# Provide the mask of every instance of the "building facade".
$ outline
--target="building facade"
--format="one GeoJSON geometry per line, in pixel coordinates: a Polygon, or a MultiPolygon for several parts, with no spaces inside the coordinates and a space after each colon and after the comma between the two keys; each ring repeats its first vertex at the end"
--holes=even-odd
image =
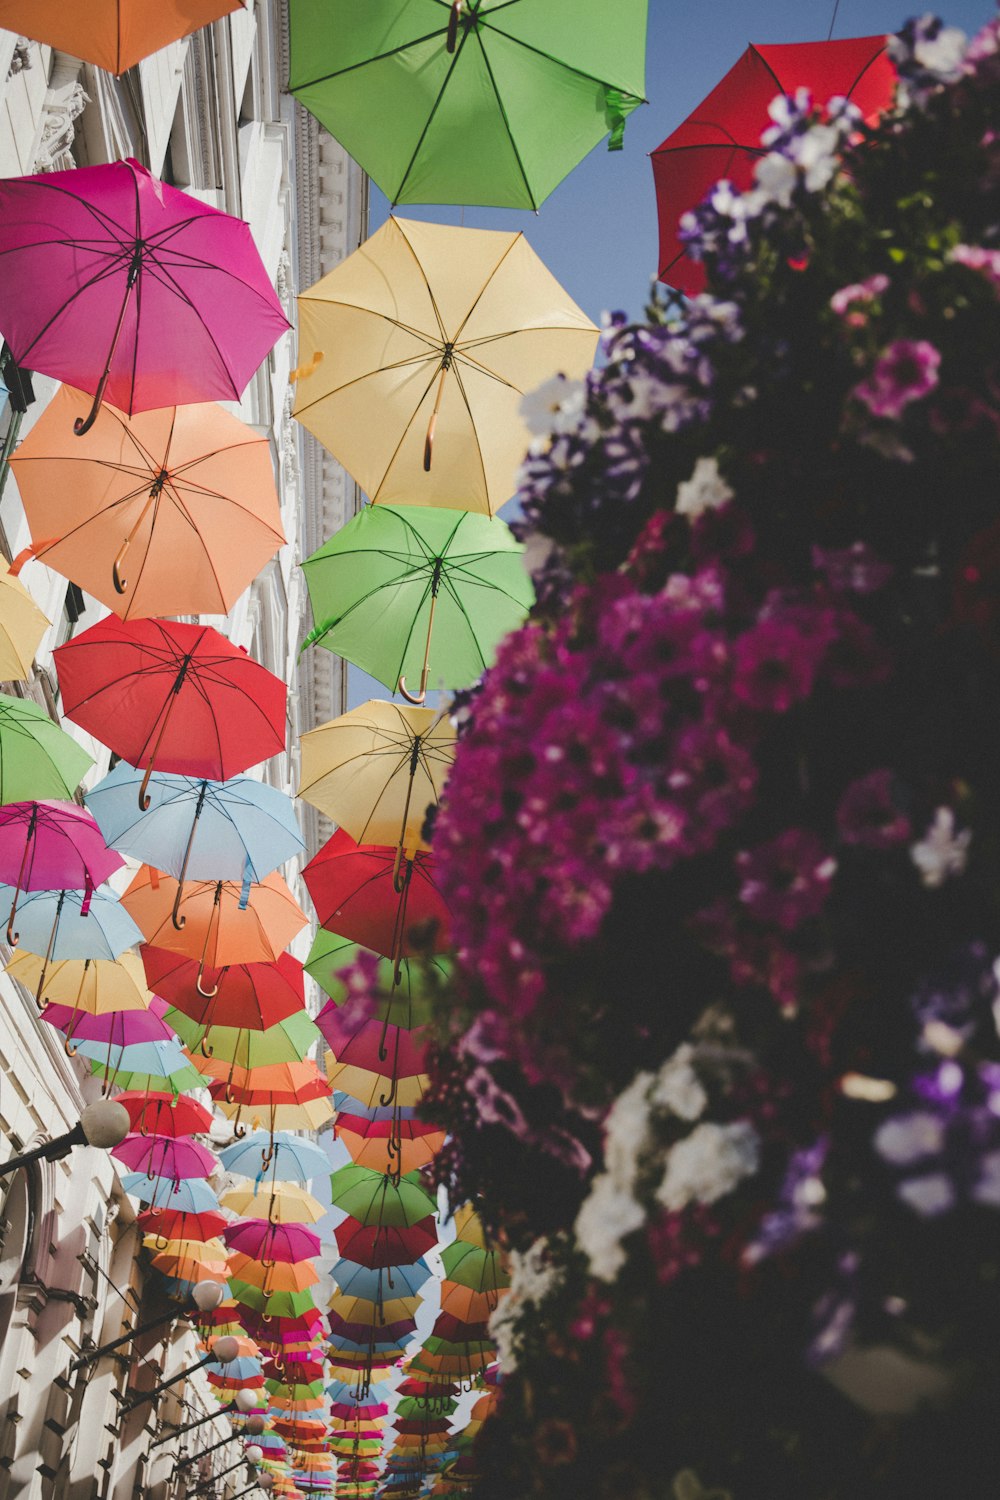
{"type": "MultiPolygon", "coordinates": [[[[81,1362],[87,1353],[169,1310],[158,1275],[146,1274],[133,1203],[123,1194],[110,1156],[80,1147],[60,1161],[36,1163],[0,1181],[0,1500],[129,1500],[133,1495],[172,1500],[192,1492],[204,1475],[172,1430],[208,1414],[214,1406],[201,1373],[127,1412],[128,1399],[198,1362],[197,1330],[181,1317],[97,1361],[81,1362]]],[[[90,165],[132,156],[168,183],[247,221],[292,323],[296,293],[355,249],[367,230],[366,182],[359,170],[287,93],[287,19],[284,0],[246,0],[245,8],[152,57],[120,78],[0,30],[0,178],[90,165]]],[[[298,561],[354,513],[358,494],[346,475],[290,417],[295,332],[281,339],[232,411],[269,439],[288,542],[223,620],[210,620],[289,686],[289,739],[343,710],[345,684],[340,663],[326,651],[297,661],[309,610],[298,561]]],[[[63,1048],[61,1035],[41,1021],[33,996],[0,972],[0,1153],[6,1158],[70,1131],[99,1086],[63,1048]]],[[[0,685],[0,691],[31,697],[58,718],[59,698],[51,651],[106,613],[103,607],[38,562],[29,562],[22,578],[50,621],[29,682],[0,685]]],[[[3,460],[29,430],[57,387],[48,377],[15,370],[4,357],[0,445],[3,460]]],[[[0,475],[0,551],[9,562],[31,541],[14,479],[4,462],[0,475]]],[[[288,754],[267,764],[266,777],[289,792],[297,785],[297,766],[288,754]]],[[[88,784],[107,772],[108,750],[66,722],[96,760],[88,784]]],[[[220,1417],[199,1429],[198,1449],[225,1440],[231,1425],[220,1417]]],[[[200,1493],[221,1498],[246,1488],[245,1470],[200,1493]]],[[[317,830],[303,808],[307,845],[315,849],[317,830]]]]}

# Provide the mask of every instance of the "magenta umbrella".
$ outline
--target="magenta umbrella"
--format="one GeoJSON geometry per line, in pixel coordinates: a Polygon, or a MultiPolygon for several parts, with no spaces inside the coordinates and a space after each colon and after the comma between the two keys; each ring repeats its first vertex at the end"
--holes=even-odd
{"type": "MultiPolygon", "coordinates": [[[[50,801],[11,803],[0,807],[0,881],[15,887],[7,925],[7,943],[13,948],[19,939],[13,925],[21,890],[82,889],[89,894],[125,862],[116,851],[109,849],[92,814],[72,802],[50,801]]],[[[84,916],[90,903],[85,900],[80,910],[84,916]]]]}
{"type": "Polygon", "coordinates": [[[320,1237],[298,1224],[271,1224],[268,1220],[248,1219],[235,1224],[225,1231],[224,1238],[229,1247],[266,1265],[278,1262],[293,1264],[321,1254],[320,1237]]]}
{"type": "Polygon", "coordinates": [[[214,1154],[205,1147],[190,1139],[153,1135],[129,1134],[111,1153],[133,1171],[146,1171],[150,1178],[161,1177],[176,1181],[189,1178],[206,1178],[217,1168],[218,1161],[214,1154]]]}
{"type": "MultiPolygon", "coordinates": [[[[74,1040],[94,1041],[117,1047],[129,1046],[152,1041],[177,1041],[176,1033],[165,1024],[153,1008],[123,1012],[110,1012],[98,1015],[83,1013],[76,1007],[48,1003],[41,1013],[41,1018],[56,1028],[67,1033],[72,1030],[74,1040]]],[[[152,1004],[164,1009],[164,1003],[154,998],[152,1004]]]]}
{"type": "Polygon", "coordinates": [[[16,363],[95,394],[91,414],[73,425],[79,436],[89,429],[104,398],[127,413],[193,402],[239,399],[247,383],[288,324],[246,224],[155,179],[135,160],[0,181],[0,324],[16,363]]]}

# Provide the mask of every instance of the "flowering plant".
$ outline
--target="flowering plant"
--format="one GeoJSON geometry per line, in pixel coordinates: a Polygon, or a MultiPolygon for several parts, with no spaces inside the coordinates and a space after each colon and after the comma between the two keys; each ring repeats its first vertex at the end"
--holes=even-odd
{"type": "Polygon", "coordinates": [[[706,261],[709,292],[683,307],[657,298],[645,326],[609,320],[604,369],[540,393],[538,438],[524,468],[521,503],[540,604],[460,710],[464,732],[434,838],[457,945],[457,969],[443,1001],[429,1112],[454,1130],[443,1175],[523,1252],[543,1235],[556,1273],[530,1295],[509,1298],[497,1335],[516,1361],[495,1426],[482,1437],[481,1494],[817,1496],[940,1495],[962,1475],[962,1425],[1000,1396],[997,1224],[1000,1102],[992,961],[1000,949],[1000,508],[1000,217],[1000,26],[972,41],[926,17],[892,41],[901,83],[897,108],[873,129],[842,103],[817,114],[806,97],[777,100],[753,190],[741,196],[722,183],[685,223],[689,252],[706,261]],[[902,1441],[897,1430],[918,1398],[938,1404],[902,1441]]]}

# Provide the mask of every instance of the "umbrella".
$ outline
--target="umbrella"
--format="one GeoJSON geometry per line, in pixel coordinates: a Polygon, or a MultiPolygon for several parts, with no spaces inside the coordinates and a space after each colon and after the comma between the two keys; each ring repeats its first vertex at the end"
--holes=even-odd
{"type": "MultiPolygon", "coordinates": [[[[422,1031],[409,1032],[395,1026],[370,1020],[352,1031],[336,1026],[337,1012],[329,1016],[325,1010],[321,1017],[332,1046],[332,1055],[327,1060],[327,1074],[332,1087],[345,1090],[365,1102],[376,1100],[382,1106],[398,1105],[408,1107],[419,1103],[427,1087],[425,1052],[422,1031]]],[[[388,1133],[390,1141],[400,1144],[399,1121],[394,1118],[388,1133]]]]}
{"type": "Polygon", "coordinates": [[[532,439],[519,411],[522,395],[559,372],[580,378],[592,363],[599,333],[518,233],[466,229],[391,218],[368,241],[299,298],[301,367],[293,413],[350,472],[373,503],[443,506],[492,514],[512,496],[517,470],[532,439]]]}
{"type": "Polygon", "coordinates": [[[85,798],[110,845],[177,878],[181,883],[187,874],[196,879],[259,881],[288,859],[303,851],[304,844],[291,799],[275,788],[242,775],[221,781],[153,773],[147,782],[148,809],[137,809],[137,790],[145,774],[121,762],[85,798]]]}
{"type": "Polygon", "coordinates": [[[154,1236],[157,1242],[156,1248],[161,1249],[172,1239],[207,1241],[222,1234],[228,1223],[224,1215],[210,1211],[195,1213],[172,1210],[144,1210],[137,1215],[137,1223],[141,1229],[154,1236]]]}
{"type": "Polygon", "coordinates": [[[34,543],[30,554],[70,579],[122,617],[227,613],[248,584],[284,542],[268,440],[214,403],[156,409],[130,418],[103,406],[91,432],[82,440],[73,435],[74,420],[85,418],[89,402],[83,394],[63,385],[11,459],[34,543]]]}
{"type": "MultiPolygon", "coordinates": [[[[50,958],[95,958],[112,959],[142,940],[142,934],[114,894],[103,889],[89,893],[70,890],[37,890],[22,895],[19,905],[19,944],[27,950],[46,956],[39,979],[41,988],[50,958]]],[[[13,902],[15,893],[8,887],[0,887],[0,909],[13,902]]]]}
{"type": "Polygon", "coordinates": [[[199,971],[195,986],[202,986],[205,967],[223,968],[236,963],[276,961],[308,921],[283,879],[275,873],[246,888],[233,882],[189,882],[186,887],[149,865],[141,867],[121,900],[151,946],[198,958],[199,971]]]}
{"type": "Polygon", "coordinates": [[[580,5],[579,0],[538,0],[527,6],[469,0],[443,6],[436,0],[367,0],[361,9],[347,0],[296,0],[291,9],[290,88],[395,203],[475,204],[534,209],[610,130],[612,149],[620,148],[626,115],[643,101],[647,0],[617,0],[612,15],[599,4],[580,5]]]}
{"type": "Polygon", "coordinates": [[[180,1098],[161,1092],[142,1094],[125,1092],[116,1095],[114,1100],[128,1110],[131,1129],[145,1135],[169,1136],[176,1137],[207,1132],[212,1126],[212,1113],[201,1104],[189,1098],[180,1098]]]}
{"type": "Polygon", "coordinates": [[[265,1218],[270,1224],[307,1223],[318,1223],[328,1211],[316,1198],[295,1183],[267,1183],[261,1182],[248,1187],[235,1187],[224,1191],[220,1204],[238,1215],[265,1218]]]}
{"type": "MultiPolygon", "coordinates": [[[[353,1217],[346,1218],[335,1230],[336,1245],[341,1256],[375,1268],[390,1268],[403,1267],[420,1260],[425,1252],[435,1247],[437,1243],[436,1221],[432,1214],[410,1226],[379,1224],[364,1225],[353,1217]]],[[[394,1290],[391,1281],[386,1280],[389,1291],[394,1290]]]]}
{"type": "Polygon", "coordinates": [[[225,1238],[231,1249],[251,1256],[262,1263],[281,1261],[296,1262],[322,1253],[322,1245],[319,1236],[297,1224],[275,1225],[263,1219],[250,1219],[227,1227],[225,1238]]]}
{"type": "Polygon", "coordinates": [[[448,947],[448,911],[434,882],[434,856],[419,852],[405,860],[399,876],[402,889],[397,892],[396,851],[392,846],[358,845],[342,828],[332,836],[302,872],[322,926],[389,957],[398,963],[400,959],[425,950],[442,951],[448,947]]]}
{"type": "MultiPolygon", "coordinates": [[[[325,1124],[335,1118],[335,1111],[330,1097],[307,1099],[292,1103],[269,1103],[247,1104],[240,1099],[240,1090],[230,1089],[233,1096],[231,1103],[226,1101],[224,1095],[216,1101],[223,1117],[234,1121],[238,1137],[244,1133],[244,1127],[240,1122],[243,1117],[253,1126],[270,1130],[317,1131],[325,1124]]],[[[330,1086],[323,1080],[328,1092],[330,1086]]]]}
{"type": "Polygon", "coordinates": [[[461,1241],[456,1241],[442,1248],[441,1256],[447,1278],[494,1299],[494,1307],[499,1300],[497,1293],[510,1285],[510,1279],[502,1265],[497,1251],[484,1250],[461,1241]]]}
{"type": "Polygon", "coordinates": [[[143,0],[91,0],[86,4],[66,4],[64,0],[0,0],[0,25],[74,57],[79,57],[117,75],[136,65],[143,58],[240,7],[240,0],[159,0],[152,8],[143,0]]]}
{"type": "MultiPolygon", "coordinates": [[[[133,1171],[145,1170],[149,1176],[171,1177],[177,1180],[191,1178],[206,1178],[214,1172],[219,1163],[213,1153],[195,1141],[163,1135],[127,1135],[111,1153],[133,1171]]],[[[225,1254],[224,1246],[219,1249],[225,1254]]]]}
{"type": "Polygon", "coordinates": [[[651,154],[658,205],[660,243],[659,278],[688,295],[700,293],[705,287],[705,267],[689,258],[677,234],[681,215],[697,206],[720,178],[728,180],[738,192],[751,187],[756,162],[767,153],[760,138],[772,122],[767,109],[776,95],[793,93],[804,86],[819,106],[836,95],[851,99],[871,123],[892,103],[895,73],[886,53],[885,35],[818,42],[749,46],[733,68],[675,131],[651,154]]]}
{"type": "Polygon", "coordinates": [[[40,1014],[42,1019],[56,1028],[72,1035],[77,1042],[85,1041],[98,1043],[103,1050],[126,1048],[155,1041],[170,1041],[176,1043],[176,1036],[163,1022],[151,1006],[145,1010],[112,1011],[97,1015],[83,1014],[72,1006],[49,1003],[40,1014]]]}
{"type": "MultiPolygon", "coordinates": [[[[106,1060],[91,1057],[91,1073],[106,1077],[105,1091],[114,1083],[119,1089],[134,1092],[161,1092],[169,1089],[176,1095],[204,1086],[204,1081],[180,1047],[167,1044],[151,1043],[154,1054],[148,1061],[148,1066],[131,1066],[123,1062],[123,1056],[132,1053],[133,1049],[120,1049],[106,1060]]],[[[80,1043],[78,1048],[83,1049],[94,1044],[80,1043]]]]}
{"type": "Polygon", "coordinates": [[[397,1183],[391,1182],[388,1176],[354,1164],[339,1169],[330,1177],[332,1206],[342,1209],[363,1224],[373,1224],[409,1227],[436,1211],[436,1202],[423,1187],[415,1174],[404,1177],[397,1183]]]}
{"type": "Polygon", "coordinates": [[[157,762],[162,770],[223,780],[285,749],[286,685],[210,627],[157,620],[121,621],[110,615],[57,649],[55,657],[65,713],[131,764],[146,770],[138,800],[145,811],[148,778],[157,762]]]}
{"type": "Polygon", "coordinates": [[[497,1301],[506,1293],[506,1288],[498,1289],[494,1292],[477,1292],[473,1288],[446,1279],[441,1282],[440,1298],[442,1310],[460,1318],[473,1319],[483,1322],[487,1321],[497,1305],[497,1301]]]}
{"type": "Polygon", "coordinates": [[[214,1260],[181,1250],[173,1250],[168,1247],[167,1251],[154,1253],[151,1263],[156,1269],[180,1279],[195,1282],[205,1280],[224,1284],[227,1280],[228,1265],[225,1257],[214,1260]]]}
{"type": "MultiPolygon", "coordinates": [[[[92,959],[64,959],[51,962],[48,966],[40,955],[16,949],[5,971],[47,1001],[61,1002],[79,1014],[101,1015],[113,1012],[147,1009],[151,998],[145,983],[141,962],[131,950],[112,960],[92,959]]],[[[72,1056],[74,1049],[70,1046],[71,1027],[66,1032],[65,1050],[72,1056]]],[[[103,1046],[103,1043],[80,1043],[84,1048],[103,1046]]],[[[165,1043],[147,1045],[171,1045],[165,1043]]]]}
{"type": "Polygon", "coordinates": [[[386,1323],[414,1317],[421,1303],[421,1297],[399,1297],[384,1299],[382,1303],[364,1298],[335,1294],[329,1301],[330,1313],[350,1323],[386,1323]]]}
{"type": "Polygon", "coordinates": [[[127,413],[191,402],[236,399],[288,324],[259,256],[248,225],[154,178],[132,159],[0,181],[0,248],[5,272],[0,287],[0,323],[16,364],[95,394],[90,415],[73,429],[80,435],[89,429],[104,398],[127,413]]]}
{"type": "Polygon", "coordinates": [[[403,1175],[429,1164],[444,1145],[447,1133],[427,1121],[371,1121],[341,1112],[337,1115],[335,1134],[345,1143],[355,1163],[385,1173],[397,1170],[403,1175]]]}
{"type": "Polygon", "coordinates": [[[331,1338],[338,1348],[346,1347],[352,1344],[362,1347],[367,1343],[374,1328],[378,1329],[379,1348],[391,1342],[397,1343],[402,1339],[404,1343],[416,1326],[413,1316],[397,1318],[391,1321],[379,1319],[373,1315],[356,1322],[348,1321],[335,1312],[331,1312],[328,1317],[331,1338]]]}
{"type": "Polygon", "coordinates": [[[12,571],[5,559],[0,558],[0,681],[25,680],[31,673],[34,656],[42,637],[50,623],[12,571]]]}
{"type": "MultiPolygon", "coordinates": [[[[449,960],[440,956],[418,961],[403,959],[399,965],[400,981],[398,986],[393,986],[394,964],[384,959],[379,962],[376,977],[379,991],[385,996],[387,1016],[407,1028],[428,1023],[433,1013],[433,996],[421,992],[424,964],[433,970],[436,978],[446,979],[450,971],[449,960]]],[[[369,951],[321,927],[316,932],[310,952],[304,963],[305,970],[333,1000],[335,1005],[341,1005],[348,997],[348,991],[341,974],[356,962],[360,954],[369,951]]]]}
{"type": "Polygon", "coordinates": [[[0,694],[0,803],[18,803],[30,798],[72,798],[84,774],[94,762],[92,757],[50,717],[47,711],[31,700],[0,694]]]}
{"type": "Polygon", "coordinates": [[[214,1048],[220,1056],[239,1055],[223,1034],[232,1030],[236,1046],[256,1046],[258,1061],[275,1062],[287,1060],[284,1055],[265,1056],[268,1047],[260,1039],[282,1022],[289,1024],[288,1039],[295,1038],[294,1056],[301,1059],[319,1034],[304,1011],[304,992],[301,963],[285,952],[273,963],[233,964],[220,969],[202,968],[198,960],[144,945],[142,953],[149,985],[170,1002],[177,1013],[168,1016],[169,1023],[194,1047],[202,1040],[191,1041],[194,1029],[215,1030],[214,1048]],[[256,1035],[257,1043],[239,1044],[236,1038],[256,1035]]]}
{"type": "Polygon", "coordinates": [[[11,802],[0,809],[0,879],[14,887],[7,925],[7,947],[13,948],[19,938],[12,929],[21,891],[55,891],[62,888],[91,892],[124,864],[123,858],[107,847],[92,816],[73,802],[11,802]]]}
{"type": "Polygon", "coordinates": [[[270,1292],[237,1278],[230,1278],[230,1287],[233,1295],[241,1303],[270,1317],[277,1316],[298,1316],[305,1310],[315,1305],[310,1290],[270,1292]]]}
{"type": "Polygon", "coordinates": [[[445,717],[429,709],[373,700],[302,736],[299,795],[347,829],[358,843],[396,844],[401,853],[429,847],[420,834],[429,804],[437,805],[455,753],[455,729],[445,717]]]}
{"type": "Polygon", "coordinates": [[[122,1177],[122,1185],[125,1191],[145,1203],[152,1205],[152,1209],[201,1213],[218,1210],[220,1206],[216,1195],[202,1179],[196,1178],[176,1180],[168,1177],[157,1176],[149,1177],[146,1172],[129,1172],[122,1177]]]}
{"type": "Polygon", "coordinates": [[[329,1162],[323,1150],[302,1138],[281,1132],[270,1136],[262,1132],[253,1132],[244,1139],[224,1149],[219,1156],[227,1171],[260,1180],[262,1159],[273,1180],[306,1182],[329,1171],[329,1162]]]}
{"type": "Polygon", "coordinates": [[[229,1269],[231,1277],[259,1288],[266,1294],[283,1291],[300,1292],[318,1283],[321,1277],[309,1260],[293,1263],[281,1262],[264,1265],[252,1257],[238,1253],[229,1256],[229,1269]]]}

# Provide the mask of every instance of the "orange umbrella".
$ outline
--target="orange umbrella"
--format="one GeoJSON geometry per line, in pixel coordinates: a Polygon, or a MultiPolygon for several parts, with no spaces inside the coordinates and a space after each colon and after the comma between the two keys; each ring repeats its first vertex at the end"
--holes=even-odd
{"type": "Polygon", "coordinates": [[[334,1133],[345,1145],[356,1164],[384,1172],[408,1173],[429,1164],[445,1143],[447,1133],[419,1121],[369,1121],[363,1117],[342,1113],[338,1115],[334,1133]]]}
{"type": "Polygon", "coordinates": [[[483,1292],[448,1279],[441,1281],[441,1310],[465,1322],[486,1322],[495,1310],[498,1300],[506,1294],[507,1288],[498,1288],[497,1291],[483,1292]]]}
{"type": "Polygon", "coordinates": [[[233,1253],[229,1258],[230,1276],[254,1286],[265,1289],[268,1293],[282,1291],[301,1291],[319,1282],[320,1277],[312,1262],[308,1260],[293,1263],[281,1262],[264,1263],[242,1253],[233,1253]]]}
{"type": "Polygon", "coordinates": [[[204,969],[253,962],[274,962],[309,921],[281,876],[274,872],[258,883],[249,885],[246,902],[242,898],[243,888],[238,881],[186,881],[178,899],[178,882],[148,865],[143,865],[120,900],[151,945],[200,960],[199,989],[204,969]]]}
{"type": "Polygon", "coordinates": [[[143,0],[71,0],[0,0],[0,26],[118,74],[132,67],[143,58],[242,6],[242,0],[156,0],[155,5],[143,0]]]}
{"type": "Polygon", "coordinates": [[[225,613],[284,541],[268,441],[216,404],[208,403],[149,410],[130,418],[105,404],[90,431],[81,437],[74,433],[74,419],[86,417],[92,398],[63,385],[11,460],[32,534],[31,554],[72,580],[123,618],[225,613]]]}

